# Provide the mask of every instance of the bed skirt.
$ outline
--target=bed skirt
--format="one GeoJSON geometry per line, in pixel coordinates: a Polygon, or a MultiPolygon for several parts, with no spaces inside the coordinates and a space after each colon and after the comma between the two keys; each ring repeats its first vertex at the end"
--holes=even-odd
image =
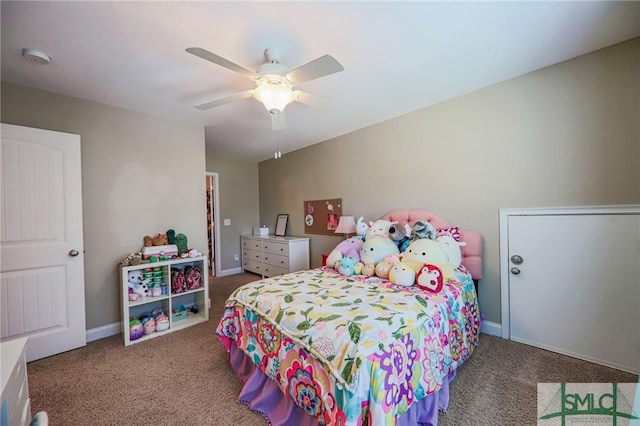
{"type": "MultiPolygon", "coordinates": [[[[277,385],[255,365],[252,361],[243,351],[232,344],[230,348],[230,362],[233,369],[244,384],[237,401],[245,404],[251,409],[261,414],[274,426],[318,426],[316,420],[284,395],[277,385]]],[[[448,408],[449,400],[449,385],[455,377],[455,370],[449,374],[440,391],[435,394],[430,395],[415,403],[396,421],[396,426],[433,426],[437,425],[439,410],[444,411],[448,408]]]]}

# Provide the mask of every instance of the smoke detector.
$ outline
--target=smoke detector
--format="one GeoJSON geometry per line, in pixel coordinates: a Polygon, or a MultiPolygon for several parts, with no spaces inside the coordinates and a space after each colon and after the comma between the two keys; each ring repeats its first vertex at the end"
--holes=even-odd
{"type": "Polygon", "coordinates": [[[45,53],[39,50],[30,48],[25,48],[22,53],[23,57],[29,61],[40,64],[45,65],[49,64],[51,61],[51,57],[45,53]]]}

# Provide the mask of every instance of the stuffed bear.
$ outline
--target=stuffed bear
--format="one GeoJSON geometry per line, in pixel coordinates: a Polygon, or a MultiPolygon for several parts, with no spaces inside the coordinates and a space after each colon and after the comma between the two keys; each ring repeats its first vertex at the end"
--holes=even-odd
{"type": "Polygon", "coordinates": [[[389,273],[389,280],[394,284],[404,286],[411,286],[414,284],[416,277],[416,273],[410,265],[405,262],[401,261],[392,267],[389,273]]]}
{"type": "Polygon", "coordinates": [[[158,233],[155,237],[152,238],[152,245],[155,246],[167,245],[168,244],[168,240],[166,234],[162,234],[158,233]]]}
{"type": "Polygon", "coordinates": [[[143,237],[143,243],[144,247],[150,247],[153,245],[152,241],[152,237],[147,235],[143,237]]]}
{"type": "Polygon", "coordinates": [[[435,240],[437,236],[437,232],[435,227],[430,223],[426,221],[418,221],[414,223],[412,230],[412,240],[414,241],[420,239],[426,239],[435,240]]]}

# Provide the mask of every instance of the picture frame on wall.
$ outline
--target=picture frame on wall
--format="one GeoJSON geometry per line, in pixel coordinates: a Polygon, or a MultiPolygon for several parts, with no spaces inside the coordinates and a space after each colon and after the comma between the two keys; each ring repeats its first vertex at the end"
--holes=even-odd
{"type": "Polygon", "coordinates": [[[275,235],[278,236],[285,236],[287,224],[288,222],[288,214],[278,214],[277,219],[277,221],[275,231],[275,235]]]}

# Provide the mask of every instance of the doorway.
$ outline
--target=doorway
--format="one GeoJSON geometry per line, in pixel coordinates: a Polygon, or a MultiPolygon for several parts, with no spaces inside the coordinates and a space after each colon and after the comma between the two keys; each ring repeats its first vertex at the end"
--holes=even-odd
{"type": "Polygon", "coordinates": [[[207,250],[209,270],[209,277],[216,277],[219,273],[219,248],[220,244],[219,219],[219,177],[218,173],[212,172],[207,172],[205,177],[206,181],[207,236],[207,250]]]}

